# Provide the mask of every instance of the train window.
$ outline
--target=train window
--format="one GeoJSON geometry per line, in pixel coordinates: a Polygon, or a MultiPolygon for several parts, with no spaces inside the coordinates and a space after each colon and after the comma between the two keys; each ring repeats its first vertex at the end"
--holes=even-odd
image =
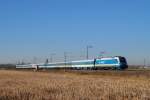
{"type": "Polygon", "coordinates": [[[96,64],[117,64],[118,63],[117,59],[111,59],[109,60],[100,60],[96,61],[96,64]]]}

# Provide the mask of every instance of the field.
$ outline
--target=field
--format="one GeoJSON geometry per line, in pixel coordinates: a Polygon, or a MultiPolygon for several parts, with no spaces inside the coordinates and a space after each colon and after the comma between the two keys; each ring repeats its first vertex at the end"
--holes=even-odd
{"type": "Polygon", "coordinates": [[[30,71],[26,71],[4,70],[0,70],[0,100],[150,100],[150,71],[88,71],[90,72],[82,71],[42,71],[38,72],[30,71]]]}

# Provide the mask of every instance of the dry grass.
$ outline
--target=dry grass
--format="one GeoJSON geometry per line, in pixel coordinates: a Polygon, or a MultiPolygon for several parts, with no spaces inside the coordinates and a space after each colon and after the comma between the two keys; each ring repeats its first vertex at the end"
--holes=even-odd
{"type": "Polygon", "coordinates": [[[53,71],[47,72],[40,72],[18,71],[12,71],[0,70],[0,100],[150,100],[150,72],[148,71],[136,72],[132,71],[132,72],[128,71],[124,72],[122,71],[118,72],[114,71],[108,71],[92,72],[86,73],[88,72],[57,72],[53,71]]]}

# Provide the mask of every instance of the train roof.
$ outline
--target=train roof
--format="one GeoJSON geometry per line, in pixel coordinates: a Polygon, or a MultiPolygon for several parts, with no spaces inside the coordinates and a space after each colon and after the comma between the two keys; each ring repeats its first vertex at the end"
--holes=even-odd
{"type": "Polygon", "coordinates": [[[74,62],[84,62],[91,61],[95,61],[93,59],[91,60],[83,60],[71,61],[74,62]]]}
{"type": "MultiPolygon", "coordinates": [[[[119,56],[114,56],[116,57],[105,57],[99,58],[97,59],[104,60],[108,60],[113,59],[117,59],[119,56]]],[[[121,57],[122,56],[120,56],[120,57],[121,57]]]]}

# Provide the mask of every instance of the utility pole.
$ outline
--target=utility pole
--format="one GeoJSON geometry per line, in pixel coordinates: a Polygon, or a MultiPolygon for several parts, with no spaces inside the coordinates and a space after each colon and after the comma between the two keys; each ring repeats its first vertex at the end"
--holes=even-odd
{"type": "Polygon", "coordinates": [[[45,64],[48,64],[49,62],[47,58],[45,64]]]}
{"type": "Polygon", "coordinates": [[[143,68],[147,67],[146,66],[146,59],[144,57],[144,64],[143,68]]]}
{"type": "Polygon", "coordinates": [[[66,68],[67,56],[67,52],[64,52],[64,58],[65,66],[66,68]]]}
{"type": "Polygon", "coordinates": [[[89,48],[93,48],[92,47],[91,45],[87,45],[86,50],[86,59],[89,59],[89,48]]]}
{"type": "Polygon", "coordinates": [[[66,64],[67,58],[67,52],[64,52],[64,61],[66,64]]]}

